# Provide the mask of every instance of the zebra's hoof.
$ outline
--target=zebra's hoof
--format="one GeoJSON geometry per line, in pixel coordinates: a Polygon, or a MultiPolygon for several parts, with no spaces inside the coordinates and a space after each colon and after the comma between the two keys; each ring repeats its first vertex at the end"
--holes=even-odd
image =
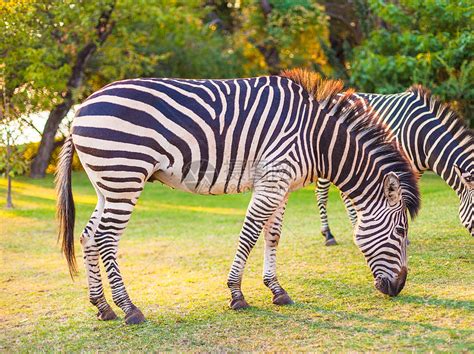
{"type": "Polygon", "coordinates": [[[289,305],[294,304],[294,303],[287,293],[285,291],[284,293],[278,294],[273,297],[273,304],[281,306],[285,305],[289,305]]]}
{"type": "Polygon", "coordinates": [[[109,307],[109,308],[102,312],[99,311],[97,314],[97,318],[100,320],[105,321],[114,320],[118,317],[117,316],[113,310],[109,307]]]}
{"type": "Polygon", "coordinates": [[[145,321],[145,318],[141,311],[136,307],[134,306],[126,315],[125,319],[125,323],[128,325],[133,324],[137,324],[141,323],[145,321]]]}
{"type": "Polygon", "coordinates": [[[321,233],[324,236],[325,240],[325,244],[326,246],[330,246],[337,245],[337,243],[335,239],[330,230],[331,229],[324,229],[326,230],[322,230],[321,233]]]}
{"type": "Polygon", "coordinates": [[[234,310],[238,310],[248,308],[249,306],[245,299],[242,297],[240,298],[232,299],[229,304],[229,307],[234,310]]]}

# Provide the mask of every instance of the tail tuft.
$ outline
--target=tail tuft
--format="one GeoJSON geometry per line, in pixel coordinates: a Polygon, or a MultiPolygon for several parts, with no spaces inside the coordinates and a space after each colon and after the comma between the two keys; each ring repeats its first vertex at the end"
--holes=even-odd
{"type": "Polygon", "coordinates": [[[71,169],[74,150],[74,146],[71,135],[66,140],[61,150],[57,167],[55,181],[57,197],[57,210],[56,215],[59,222],[59,228],[58,241],[62,240],[61,247],[67,261],[71,277],[77,274],[77,265],[75,257],[74,244],[75,207],[72,193],[71,174],[71,169]]]}

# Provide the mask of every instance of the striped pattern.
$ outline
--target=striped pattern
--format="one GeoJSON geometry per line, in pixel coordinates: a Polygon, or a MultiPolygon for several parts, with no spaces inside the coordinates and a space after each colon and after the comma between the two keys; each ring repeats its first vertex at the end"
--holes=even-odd
{"type": "MultiPolygon", "coordinates": [[[[431,170],[440,176],[457,194],[460,200],[459,215],[462,224],[466,227],[470,234],[474,237],[474,134],[462,124],[462,122],[448,106],[443,104],[425,89],[419,86],[414,86],[405,92],[391,95],[365,94],[360,93],[355,95],[367,103],[376,114],[380,123],[385,125],[387,130],[399,147],[411,162],[412,167],[420,176],[424,171],[431,170]]],[[[330,184],[329,180],[319,179],[317,187],[318,204],[321,220],[321,232],[326,239],[326,243],[334,244],[335,240],[330,231],[326,207],[328,191],[330,184]]],[[[349,198],[342,193],[351,221],[354,225],[357,219],[356,213],[349,198]]]]}
{"type": "Polygon", "coordinates": [[[229,80],[136,79],[114,83],[93,94],[80,108],[73,123],[72,140],[79,157],[98,195],[98,204],[81,238],[89,285],[90,301],[99,308],[99,318],[108,317],[111,310],[104,297],[98,264],[99,257],[103,261],[112,290],[113,301],[127,314],[128,323],[140,322],[144,317],[131,301],[124,286],[117,261],[118,243],[146,181],[158,180],[172,187],[194,193],[209,194],[239,193],[252,189],[253,193],[242,228],[236,253],[227,281],[232,296],[231,307],[236,309],[247,306],[241,288],[243,271],[248,257],[263,229],[265,236],[264,282],[272,291],[275,303],[284,304],[292,301],[279,283],[276,274],[276,251],[280,236],[283,216],[289,193],[322,177],[328,178],[353,199],[361,217],[357,234],[357,242],[366,256],[380,290],[393,296],[400,291],[406,260],[404,235],[397,235],[396,227],[407,229],[406,209],[415,214],[418,208],[418,192],[415,178],[405,160],[385,139],[383,130],[374,125],[373,117],[360,105],[350,104],[351,94],[339,95],[330,81],[328,85],[319,101],[298,83],[298,77],[293,78],[277,76],[229,80]]]}

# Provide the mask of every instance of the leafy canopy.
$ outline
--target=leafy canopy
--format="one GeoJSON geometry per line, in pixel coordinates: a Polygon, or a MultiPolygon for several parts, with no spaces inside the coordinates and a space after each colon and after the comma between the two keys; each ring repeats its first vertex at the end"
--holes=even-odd
{"type": "Polygon", "coordinates": [[[474,21],[474,3],[469,0],[450,1],[446,0],[401,0],[396,3],[383,0],[369,0],[371,10],[377,17],[378,26],[370,34],[360,47],[355,48],[351,71],[351,83],[361,90],[368,92],[391,93],[402,91],[414,83],[421,83],[445,100],[453,102],[456,108],[467,118],[472,117],[474,94],[474,37],[473,25],[474,21]]]}

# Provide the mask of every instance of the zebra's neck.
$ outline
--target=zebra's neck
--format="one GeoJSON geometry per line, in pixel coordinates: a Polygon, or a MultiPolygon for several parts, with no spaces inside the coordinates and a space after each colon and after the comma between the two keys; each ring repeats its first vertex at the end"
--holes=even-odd
{"type": "Polygon", "coordinates": [[[359,132],[353,123],[336,118],[337,114],[330,114],[331,118],[318,118],[317,127],[313,139],[317,158],[315,166],[317,176],[329,180],[354,202],[356,209],[361,210],[367,206],[376,204],[384,196],[381,187],[384,176],[391,172],[409,171],[409,167],[398,152],[391,145],[386,143],[384,131],[374,126],[369,133],[365,130],[359,132]]]}
{"type": "Polygon", "coordinates": [[[454,169],[454,164],[466,171],[472,171],[474,167],[472,137],[466,136],[466,131],[450,109],[439,101],[420,91],[411,90],[400,94],[387,95],[369,94],[357,94],[367,101],[377,114],[380,121],[386,125],[395,138],[416,171],[422,173],[426,170],[431,170],[440,176],[454,190],[459,193],[462,185],[454,169]]]}

